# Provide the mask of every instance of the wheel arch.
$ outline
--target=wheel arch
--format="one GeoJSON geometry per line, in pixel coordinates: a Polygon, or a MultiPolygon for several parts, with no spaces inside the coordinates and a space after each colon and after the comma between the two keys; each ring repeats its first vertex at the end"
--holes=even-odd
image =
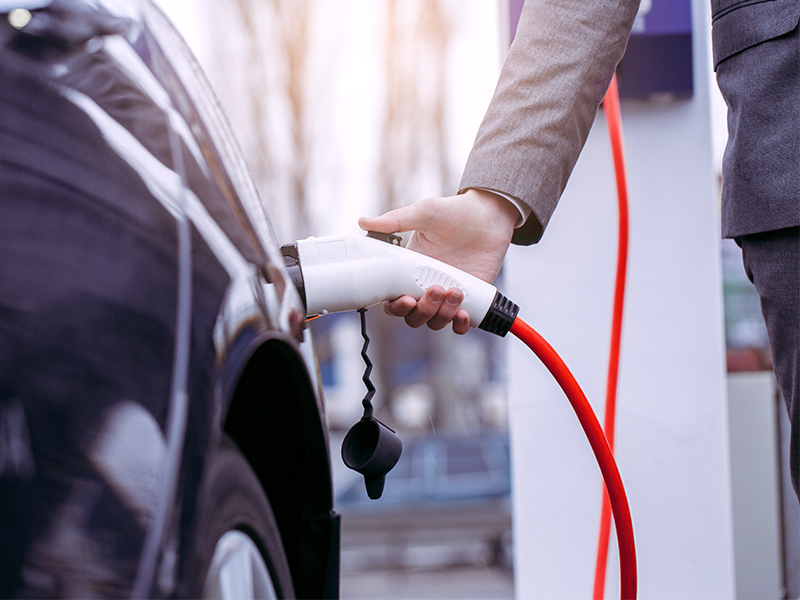
{"type": "Polygon", "coordinates": [[[255,472],[268,498],[278,525],[298,598],[325,598],[338,596],[339,546],[339,528],[338,515],[332,511],[333,498],[326,428],[323,415],[302,357],[293,342],[278,335],[268,334],[250,343],[241,363],[245,363],[234,387],[225,399],[228,409],[223,421],[225,432],[235,441],[255,472]]]}

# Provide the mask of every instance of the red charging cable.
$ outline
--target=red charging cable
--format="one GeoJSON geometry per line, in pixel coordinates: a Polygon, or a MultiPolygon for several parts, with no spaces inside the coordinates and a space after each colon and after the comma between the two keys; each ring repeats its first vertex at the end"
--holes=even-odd
{"type": "Polygon", "coordinates": [[[613,454],[622,321],[627,265],[629,227],[628,196],[622,145],[621,115],[617,82],[614,75],[603,102],[607,120],[616,179],[619,217],[618,250],[604,416],[604,427],[601,428],[585,395],[564,363],[554,350],[539,334],[518,317],[509,329],[536,353],[563,389],[574,409],[592,447],[605,482],[603,492],[593,591],[593,599],[600,600],[604,599],[610,535],[611,516],[613,512],[619,546],[621,581],[621,599],[637,598],[637,570],[632,523],[627,499],[613,454]]]}
{"type": "MultiPolygon", "coordinates": [[[[620,353],[620,345],[627,263],[629,229],[628,196],[622,142],[622,133],[620,103],[617,83],[615,74],[603,102],[609,132],[617,189],[619,220],[617,263],[613,310],[604,417],[604,430],[610,449],[614,450],[616,406],[620,353]]],[[[604,598],[610,535],[611,509],[608,495],[603,490],[593,592],[593,599],[600,600],[604,598]]]]}
{"type": "Polygon", "coordinates": [[[636,554],[631,516],[621,477],[611,450],[601,427],[584,393],[564,362],[555,351],[537,332],[521,319],[517,317],[509,330],[522,341],[535,353],[557,381],[571,403],[595,455],[604,480],[615,522],[619,547],[621,582],[621,599],[626,600],[635,599],[637,594],[637,573],[636,554]]]}

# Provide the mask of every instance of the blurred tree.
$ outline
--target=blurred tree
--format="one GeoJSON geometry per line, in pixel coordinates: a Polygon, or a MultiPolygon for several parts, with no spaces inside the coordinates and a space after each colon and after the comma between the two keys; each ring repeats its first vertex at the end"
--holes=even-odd
{"type": "MultiPolygon", "coordinates": [[[[385,93],[378,179],[379,214],[420,199],[422,194],[440,195],[452,192],[455,185],[450,168],[446,114],[448,62],[453,23],[450,13],[451,3],[444,0],[387,0],[384,55],[385,93]]],[[[399,329],[406,326],[400,321],[380,314],[372,320],[377,353],[376,362],[377,380],[385,385],[384,405],[391,413],[399,386],[410,382],[398,380],[396,364],[402,353],[393,342],[401,337],[399,329]]],[[[424,378],[434,391],[434,406],[430,418],[432,423],[447,420],[443,404],[451,400],[450,386],[442,384],[443,378],[434,375],[453,355],[453,341],[448,334],[433,334],[428,328],[415,333],[415,352],[426,355],[433,365],[424,378]]]]}
{"type": "Polygon", "coordinates": [[[453,189],[454,183],[449,167],[446,121],[448,54],[452,33],[452,20],[449,15],[449,3],[438,0],[419,0],[415,2],[388,0],[386,9],[385,64],[384,72],[386,77],[384,111],[380,151],[379,182],[380,213],[414,202],[424,189],[428,194],[443,193],[453,189]]]}
{"type": "Polygon", "coordinates": [[[286,62],[282,82],[288,102],[290,115],[290,150],[292,157],[290,164],[290,196],[297,211],[298,239],[310,235],[309,227],[308,188],[307,182],[309,171],[310,139],[308,132],[308,87],[304,84],[306,79],[310,40],[309,26],[310,20],[311,0],[271,0],[275,13],[281,52],[286,62]]]}
{"type": "MultiPolygon", "coordinates": [[[[210,35],[211,43],[215,46],[210,65],[210,75],[224,105],[229,109],[236,132],[273,220],[279,240],[296,239],[309,235],[308,181],[309,163],[313,139],[309,132],[309,93],[307,68],[311,45],[310,25],[313,0],[232,0],[231,9],[225,13],[228,36],[210,35]]],[[[219,7],[211,7],[209,14],[220,15],[219,7]]],[[[210,23],[210,30],[215,29],[217,23],[210,23]]]]}
{"type": "MultiPolygon", "coordinates": [[[[346,199],[364,204],[362,210],[377,214],[415,201],[426,195],[452,194],[457,182],[452,163],[453,139],[448,130],[452,68],[451,53],[462,10],[468,10],[462,0],[383,0],[380,4],[338,0],[333,7],[322,0],[234,0],[223,5],[205,0],[209,50],[206,69],[228,112],[264,199],[264,210],[271,216],[278,241],[285,242],[321,232],[332,215],[342,210],[340,171],[353,167],[339,151],[353,149],[353,139],[340,139],[342,134],[359,139],[358,151],[375,161],[360,176],[369,180],[355,191],[365,196],[346,199]],[[333,126],[348,112],[341,108],[365,107],[359,121],[333,126]],[[373,52],[378,61],[361,61],[351,49],[373,52]],[[355,45],[343,39],[344,32],[357,36],[355,45]],[[341,62],[356,59],[359,71],[341,62]],[[377,121],[371,121],[372,107],[377,107],[377,121]],[[338,86],[340,74],[349,85],[338,86]],[[340,51],[347,44],[351,53],[340,51]]],[[[495,349],[495,343],[473,333],[468,341],[449,332],[434,333],[426,329],[410,331],[400,319],[390,319],[377,307],[368,316],[375,381],[382,418],[392,421],[392,399],[402,386],[421,382],[433,389],[434,405],[430,419],[437,427],[481,427],[481,397],[489,374],[481,370],[495,349]],[[461,376],[464,372],[484,373],[480,382],[461,376]]]]}

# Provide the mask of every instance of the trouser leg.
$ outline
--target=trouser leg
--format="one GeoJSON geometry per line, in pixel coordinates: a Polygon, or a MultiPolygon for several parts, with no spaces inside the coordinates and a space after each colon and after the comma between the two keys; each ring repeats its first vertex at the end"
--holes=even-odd
{"type": "Polygon", "coordinates": [[[788,412],[791,425],[790,452],[790,472],[793,485],[799,499],[800,469],[800,226],[740,237],[736,240],[742,248],[744,266],[760,297],[761,307],[767,328],[776,378],[788,412]]]}

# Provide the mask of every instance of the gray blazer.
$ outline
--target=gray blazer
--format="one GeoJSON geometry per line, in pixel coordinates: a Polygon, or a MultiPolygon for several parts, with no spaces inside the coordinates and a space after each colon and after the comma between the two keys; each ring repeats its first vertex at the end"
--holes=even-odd
{"type": "MultiPolygon", "coordinates": [[[[516,36],[502,70],[498,85],[467,162],[458,191],[475,187],[499,191],[519,199],[533,210],[524,226],[516,230],[512,241],[517,244],[532,244],[540,239],[563,191],[592,125],[598,106],[623,55],[640,0],[526,0],[516,36]]],[[[714,65],[761,42],[792,31],[800,19],[800,0],[712,0],[714,65]]],[[[797,199],[796,174],[781,178],[789,183],[781,192],[783,199],[774,216],[764,220],[764,206],[751,201],[726,202],[730,217],[723,213],[723,234],[732,236],[759,230],[797,225],[794,208],[797,199]]],[[[737,192],[735,185],[728,185],[728,196],[754,196],[750,189],[737,192]]],[[[730,167],[724,177],[733,184],[736,170],[730,167]]],[[[751,150],[756,133],[740,145],[751,150]]],[[[771,171],[776,168],[773,160],[763,167],[771,171]]],[[[732,87],[741,88],[741,82],[734,82],[732,87]]]]}
{"type": "Polygon", "coordinates": [[[796,28],[800,19],[800,0],[711,0],[712,14],[712,30],[713,58],[715,71],[721,61],[752,46],[788,33],[796,28]]]}
{"type": "Polygon", "coordinates": [[[714,65],[720,90],[728,105],[728,141],[723,162],[722,210],[721,218],[722,236],[732,238],[792,227],[800,225],[800,35],[797,30],[800,19],[800,0],[712,0],[712,32],[714,65]]]}
{"type": "Polygon", "coordinates": [[[460,190],[475,187],[491,189],[511,195],[531,207],[532,213],[523,226],[515,231],[513,243],[532,244],[539,240],[553,212],[586,140],[600,103],[626,47],[630,31],[639,6],[639,0],[527,0],[523,8],[515,39],[504,64],[494,96],[478,133],[459,186],[460,190]]]}

